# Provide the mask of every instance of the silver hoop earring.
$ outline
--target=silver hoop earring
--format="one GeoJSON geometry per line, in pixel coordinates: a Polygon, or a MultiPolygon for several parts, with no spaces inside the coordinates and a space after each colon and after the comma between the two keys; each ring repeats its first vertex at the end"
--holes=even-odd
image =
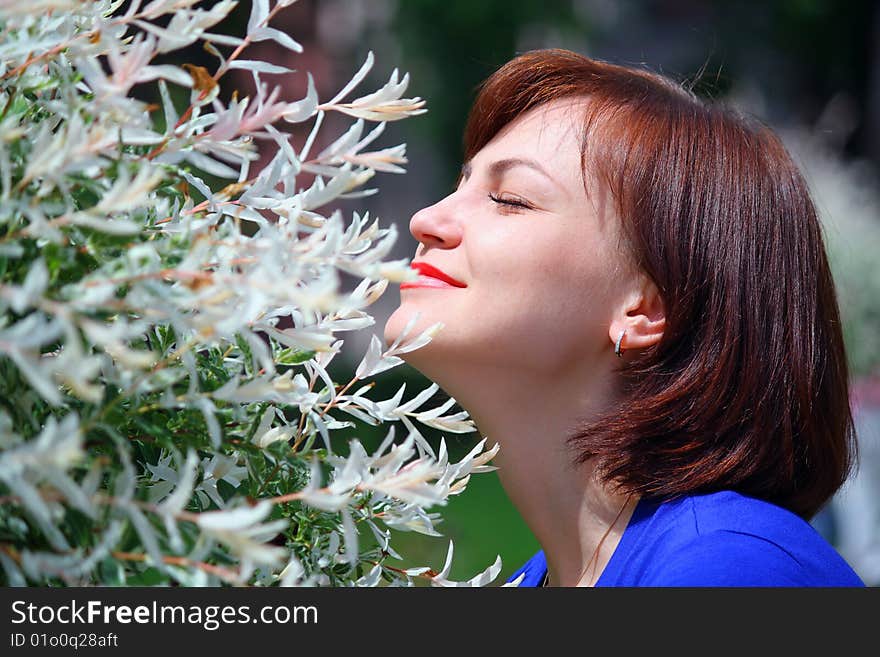
{"type": "Polygon", "coordinates": [[[623,338],[625,334],[626,330],[624,329],[621,333],[615,345],[615,353],[618,357],[622,357],[622,350],[620,349],[623,338]]]}

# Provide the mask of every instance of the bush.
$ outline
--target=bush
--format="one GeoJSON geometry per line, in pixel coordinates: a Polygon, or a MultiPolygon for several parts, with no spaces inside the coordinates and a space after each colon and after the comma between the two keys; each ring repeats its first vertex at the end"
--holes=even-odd
{"type": "MultiPolygon", "coordinates": [[[[333,99],[320,103],[310,76],[306,97],[291,102],[261,79],[288,69],[240,56],[251,42],[268,40],[297,53],[302,46],[268,23],[293,0],[256,0],[243,38],[209,32],[236,5],[226,0],[201,10],[194,0],[135,1],[120,15],[121,1],[89,2],[5,3],[0,13],[0,194],[0,500],[0,562],[6,585],[188,585],[413,585],[413,577],[428,577],[434,585],[459,585],[448,579],[452,549],[443,569],[393,567],[392,529],[438,535],[430,508],[463,491],[471,473],[492,470],[483,441],[458,463],[450,463],[443,442],[436,451],[418,430],[416,422],[450,433],[471,432],[474,426],[464,412],[443,415],[455,401],[420,411],[437,389],[435,384],[404,402],[405,385],[390,400],[370,400],[367,379],[403,362],[398,355],[425,345],[443,325],[402,337],[387,350],[375,335],[352,380],[341,386],[326,369],[345,342],[335,334],[373,326],[367,309],[392,282],[416,277],[405,261],[385,261],[397,232],[356,213],[347,225],[339,212],[321,214],[331,201],[371,193],[362,186],[378,171],[402,173],[405,146],[366,151],[388,122],[423,112],[423,100],[403,97],[409,78],[394,71],[385,87],[352,101],[345,101],[373,66],[373,55],[333,99]],[[392,425],[373,454],[354,439],[340,452],[332,434],[357,422],[392,425]],[[193,65],[156,64],[155,59],[199,42],[219,60],[215,72],[193,65]],[[328,111],[351,116],[351,128],[316,156],[309,153],[328,111]],[[256,97],[220,101],[220,81],[233,68],[252,73],[256,97]],[[310,136],[298,152],[278,123],[313,122],[310,136]],[[274,149],[274,158],[259,172],[251,171],[259,142],[274,149]],[[132,96],[145,83],[159,88],[155,106],[132,96]],[[168,85],[190,89],[188,107],[175,102],[168,85]],[[361,280],[353,291],[341,291],[342,271],[361,280]],[[394,441],[398,421],[408,430],[404,441],[394,441]],[[217,192],[208,180],[226,182],[217,192]]],[[[464,585],[486,585],[502,569],[498,561],[464,585]]]]}

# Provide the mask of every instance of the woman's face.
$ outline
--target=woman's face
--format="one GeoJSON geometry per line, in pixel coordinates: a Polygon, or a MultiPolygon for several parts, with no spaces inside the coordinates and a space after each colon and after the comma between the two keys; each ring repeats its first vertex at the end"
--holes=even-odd
{"type": "Polygon", "coordinates": [[[620,298],[628,263],[617,241],[618,220],[604,191],[592,182],[585,191],[581,165],[583,99],[552,102],[531,110],[504,128],[463,167],[459,188],[439,202],[414,214],[409,229],[419,243],[412,264],[427,263],[465,286],[438,285],[437,279],[426,279],[430,286],[401,286],[401,302],[386,324],[384,334],[387,345],[395,339],[414,312],[421,311],[421,318],[410,336],[438,321],[445,326],[428,345],[405,355],[406,360],[431,378],[447,368],[466,363],[561,373],[577,363],[593,362],[610,347],[609,326],[614,302],[620,298]]]}

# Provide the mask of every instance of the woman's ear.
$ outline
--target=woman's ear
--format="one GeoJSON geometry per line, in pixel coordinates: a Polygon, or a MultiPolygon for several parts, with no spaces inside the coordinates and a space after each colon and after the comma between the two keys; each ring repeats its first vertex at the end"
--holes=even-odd
{"type": "Polygon", "coordinates": [[[656,284],[645,275],[640,273],[638,288],[628,295],[610,324],[609,334],[612,344],[616,345],[620,341],[620,352],[631,349],[644,349],[659,342],[665,329],[666,320],[664,303],[656,284]],[[621,341],[620,338],[625,331],[621,341]]]}

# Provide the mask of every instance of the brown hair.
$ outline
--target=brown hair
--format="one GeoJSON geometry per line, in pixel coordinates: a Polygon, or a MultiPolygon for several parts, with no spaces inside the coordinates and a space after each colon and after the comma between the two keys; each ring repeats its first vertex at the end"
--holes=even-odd
{"type": "Polygon", "coordinates": [[[583,170],[610,188],[629,256],[658,286],[664,303],[666,327],[660,342],[629,357],[620,367],[624,393],[622,402],[599,417],[585,418],[568,438],[578,463],[596,457],[604,480],[645,496],[669,497],[686,493],[731,489],[775,503],[810,519],[846,480],[857,454],[849,398],[848,370],[834,285],[825,253],[821,227],[804,180],[778,137],[769,128],[718,103],[699,99],[675,82],[651,72],[596,61],[566,50],[540,50],[519,55],[488,78],[479,90],[464,133],[466,162],[506,125],[531,108],[561,98],[584,96],[583,170]]]}

